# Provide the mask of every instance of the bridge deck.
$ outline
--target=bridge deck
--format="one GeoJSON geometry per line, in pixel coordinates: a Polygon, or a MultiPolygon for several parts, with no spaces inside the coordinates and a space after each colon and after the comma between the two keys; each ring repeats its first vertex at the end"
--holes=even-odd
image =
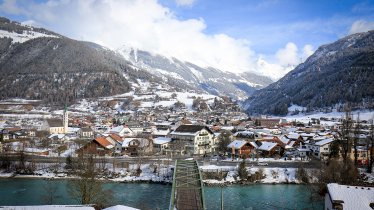
{"type": "Polygon", "coordinates": [[[176,209],[181,210],[205,210],[204,202],[204,198],[201,178],[199,169],[196,161],[177,160],[175,166],[174,176],[171,199],[170,208],[172,210],[176,209]]]}

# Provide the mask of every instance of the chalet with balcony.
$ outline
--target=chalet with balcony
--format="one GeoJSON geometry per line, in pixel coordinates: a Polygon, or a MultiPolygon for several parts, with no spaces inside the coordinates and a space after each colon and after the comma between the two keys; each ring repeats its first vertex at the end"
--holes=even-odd
{"type": "Polygon", "coordinates": [[[250,155],[255,153],[255,149],[256,149],[253,145],[248,142],[244,140],[235,140],[232,142],[227,146],[228,152],[234,159],[234,157],[245,158],[250,157],[250,155]]]}
{"type": "Polygon", "coordinates": [[[182,154],[199,155],[204,155],[212,152],[212,147],[214,144],[213,140],[214,134],[208,127],[199,125],[181,125],[174,131],[170,133],[172,140],[172,144],[179,147],[174,147],[175,149],[179,149],[182,154]]]}

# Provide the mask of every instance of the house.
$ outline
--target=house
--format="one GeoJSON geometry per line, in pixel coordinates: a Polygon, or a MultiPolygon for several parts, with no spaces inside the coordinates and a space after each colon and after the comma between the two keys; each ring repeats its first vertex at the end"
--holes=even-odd
{"type": "Polygon", "coordinates": [[[3,129],[2,131],[1,129],[0,136],[1,134],[0,139],[2,141],[11,139],[10,138],[8,129],[3,129]]]}
{"type": "Polygon", "coordinates": [[[64,134],[52,134],[48,136],[48,139],[58,141],[63,141],[68,140],[68,137],[64,134]]]}
{"type": "Polygon", "coordinates": [[[102,137],[97,137],[97,138],[91,141],[82,147],[77,150],[76,153],[80,156],[85,155],[89,155],[106,156],[110,155],[114,152],[112,151],[114,147],[106,138],[102,137]]]}
{"type": "Polygon", "coordinates": [[[270,157],[276,154],[282,155],[283,151],[281,147],[278,143],[273,142],[269,142],[263,141],[265,142],[256,141],[257,148],[257,152],[263,156],[266,157],[270,157]]]}
{"type": "Polygon", "coordinates": [[[279,125],[280,119],[266,119],[260,118],[262,119],[258,119],[258,121],[260,124],[260,126],[270,128],[270,127],[274,127],[278,125],[279,125]]]}
{"type": "Polygon", "coordinates": [[[122,146],[124,139],[120,136],[116,134],[111,134],[105,138],[108,140],[113,146],[114,144],[114,151],[116,155],[118,155],[122,153],[122,146]]]}
{"type": "Polygon", "coordinates": [[[81,139],[82,138],[92,138],[94,137],[94,133],[92,129],[87,127],[88,128],[80,128],[78,132],[81,139]]]}
{"type": "Polygon", "coordinates": [[[109,133],[114,134],[116,134],[122,137],[130,137],[135,135],[134,131],[128,127],[127,126],[119,125],[121,126],[112,127],[114,128],[110,129],[109,133]]]}
{"type": "Polygon", "coordinates": [[[185,118],[180,119],[182,120],[177,121],[173,127],[173,129],[175,129],[182,125],[192,125],[193,123],[189,120],[185,118]]]}
{"type": "Polygon", "coordinates": [[[50,134],[66,134],[68,131],[68,112],[66,107],[65,107],[62,119],[47,119],[46,122],[47,122],[44,127],[46,127],[46,130],[49,131],[50,134]]]}
{"type": "Polygon", "coordinates": [[[296,133],[290,133],[284,136],[292,141],[295,141],[297,145],[298,144],[300,144],[298,143],[303,142],[304,139],[303,138],[300,134],[296,133]]]}
{"type": "Polygon", "coordinates": [[[327,210],[343,209],[346,210],[370,210],[374,209],[374,187],[366,187],[356,186],[340,185],[336,183],[327,184],[327,192],[325,195],[325,205],[324,209],[327,210]]]}
{"type": "Polygon", "coordinates": [[[47,122],[47,132],[48,130],[50,134],[64,134],[65,132],[65,128],[63,122],[63,120],[61,119],[48,119],[46,120],[47,122]]]}
{"type": "Polygon", "coordinates": [[[244,158],[249,157],[251,153],[254,153],[255,149],[255,147],[248,142],[244,140],[234,140],[227,146],[229,153],[233,158],[235,157],[244,158]]]}
{"type": "Polygon", "coordinates": [[[137,156],[151,153],[153,148],[152,143],[151,141],[145,138],[125,138],[122,144],[122,154],[127,155],[133,156],[137,156]]]}
{"type": "Polygon", "coordinates": [[[310,150],[305,147],[307,146],[302,146],[298,148],[297,151],[298,156],[303,160],[304,159],[308,157],[310,152],[310,150]]]}
{"type": "MultiPolygon", "coordinates": [[[[357,146],[357,161],[359,165],[367,165],[369,160],[367,156],[368,152],[368,148],[367,150],[366,146],[357,146]]],[[[351,150],[350,154],[350,158],[353,160],[355,160],[355,157],[354,146],[351,150]]]]}
{"type": "Polygon", "coordinates": [[[162,137],[167,137],[170,132],[170,129],[152,129],[151,133],[152,133],[153,138],[162,137]]]}
{"type": "Polygon", "coordinates": [[[214,134],[208,127],[200,125],[181,125],[174,131],[170,133],[172,139],[172,143],[174,147],[174,149],[178,149],[181,153],[193,155],[204,155],[212,152],[214,134]]]}
{"type": "Polygon", "coordinates": [[[169,145],[172,139],[170,138],[162,137],[158,137],[153,139],[153,149],[154,149],[153,151],[161,154],[165,154],[167,149],[169,149],[169,145]]]}
{"type": "Polygon", "coordinates": [[[128,127],[133,133],[132,137],[133,136],[139,134],[141,134],[143,132],[144,128],[144,127],[137,122],[128,122],[126,123],[126,127],[128,127]]]}
{"type": "Polygon", "coordinates": [[[312,154],[316,157],[320,159],[323,159],[328,157],[331,152],[330,147],[330,145],[334,140],[330,138],[328,138],[315,143],[311,145],[312,154]]]}
{"type": "Polygon", "coordinates": [[[27,133],[28,137],[35,137],[36,135],[36,129],[30,129],[26,131],[28,132],[27,133]]]}
{"type": "Polygon", "coordinates": [[[235,133],[234,132],[233,137],[236,139],[243,139],[252,140],[256,137],[254,137],[254,132],[250,131],[239,131],[235,133]]]}

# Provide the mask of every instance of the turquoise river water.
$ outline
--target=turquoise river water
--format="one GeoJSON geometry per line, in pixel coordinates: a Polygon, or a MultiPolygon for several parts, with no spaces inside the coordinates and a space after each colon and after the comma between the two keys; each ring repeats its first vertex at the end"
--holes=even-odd
{"type": "MultiPolygon", "coordinates": [[[[323,209],[323,200],[311,201],[309,187],[302,185],[294,185],[278,184],[274,185],[264,184],[257,184],[253,185],[231,185],[223,188],[224,206],[224,210],[254,210],[259,209],[263,210],[284,209],[323,209]]],[[[77,201],[68,194],[67,187],[68,180],[19,179],[0,179],[0,205],[41,205],[46,204],[46,185],[55,185],[57,188],[53,202],[55,204],[78,204],[77,201]]],[[[114,194],[112,200],[113,205],[121,204],[141,209],[168,209],[169,205],[171,190],[171,185],[152,184],[144,183],[105,183],[105,188],[110,188],[114,194]]],[[[221,187],[204,187],[205,199],[206,206],[208,210],[220,210],[221,187]]]]}

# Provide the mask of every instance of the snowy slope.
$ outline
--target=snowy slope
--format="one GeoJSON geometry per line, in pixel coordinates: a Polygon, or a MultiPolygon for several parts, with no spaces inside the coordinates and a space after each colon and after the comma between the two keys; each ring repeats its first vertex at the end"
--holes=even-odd
{"type": "Polygon", "coordinates": [[[3,30],[0,30],[0,38],[10,38],[12,39],[12,43],[22,43],[27,41],[33,39],[41,37],[50,37],[59,38],[58,36],[54,35],[43,34],[43,33],[32,31],[22,31],[24,32],[20,34],[15,32],[11,32],[3,30]]]}
{"type": "Polygon", "coordinates": [[[247,73],[237,74],[229,72],[225,72],[211,67],[201,67],[189,62],[185,62],[172,57],[168,57],[129,47],[130,46],[121,46],[116,52],[128,61],[134,66],[146,70],[151,73],[159,76],[162,75],[174,79],[178,83],[186,83],[189,85],[208,92],[215,95],[227,95],[237,99],[245,99],[255,90],[265,87],[272,82],[269,78],[246,72],[247,73]]]}

